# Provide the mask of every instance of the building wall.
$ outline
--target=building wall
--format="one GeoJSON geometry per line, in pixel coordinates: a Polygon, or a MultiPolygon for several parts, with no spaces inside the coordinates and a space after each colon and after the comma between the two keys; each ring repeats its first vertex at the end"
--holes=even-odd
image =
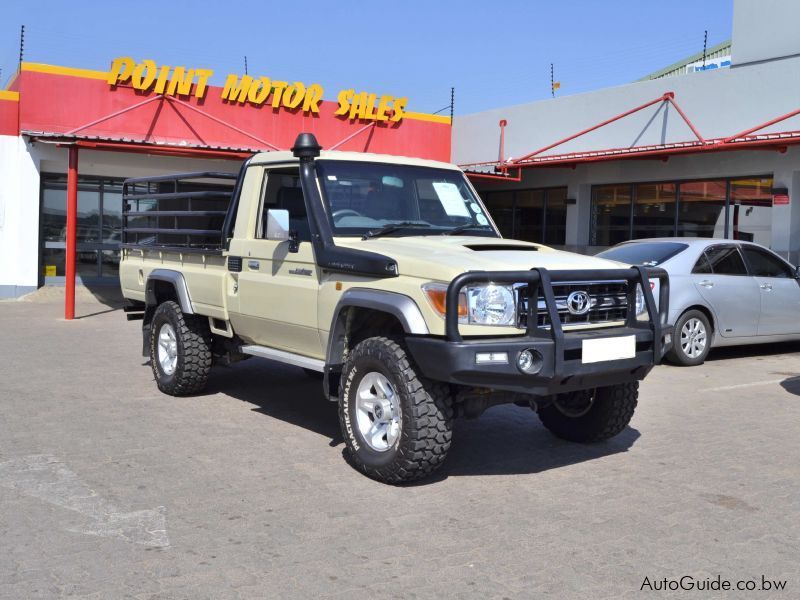
{"type": "Polygon", "coordinates": [[[0,297],[15,297],[35,290],[38,284],[39,206],[39,183],[38,158],[30,152],[28,146],[23,138],[16,136],[0,136],[0,297]]]}
{"type": "MultiPolygon", "coordinates": [[[[518,158],[654,99],[669,91],[675,92],[675,99],[703,137],[709,139],[726,137],[797,109],[800,96],[800,57],[732,69],[693,73],[662,80],[645,81],[591,92],[487,111],[455,118],[453,129],[453,162],[460,164],[497,160],[499,144],[499,121],[504,118],[508,123],[505,132],[505,158],[518,158]]],[[[674,109],[664,103],[659,103],[551,150],[542,155],[691,141],[695,139],[691,131],[674,109]]],[[[800,129],[799,116],[764,130],[764,132],[800,129]]]]}
{"type": "Polygon", "coordinates": [[[567,220],[566,248],[590,253],[599,249],[588,245],[591,210],[591,191],[592,185],[737,177],[759,175],[771,175],[774,179],[774,187],[788,187],[791,204],[775,206],[771,209],[772,233],[772,249],[795,262],[800,262],[800,197],[800,147],[791,147],[784,153],[773,151],[747,151],[725,152],[696,155],[673,156],[666,162],[656,160],[616,161],[580,164],[575,168],[527,169],[523,171],[523,181],[513,183],[476,180],[478,191],[568,186],[568,197],[576,200],[576,204],[569,206],[567,220]]]}
{"type": "Polygon", "coordinates": [[[800,23],[800,3],[795,0],[734,0],[733,36],[735,43],[733,47],[732,58],[733,68],[744,64],[796,55],[800,50],[798,46],[798,23],[800,23]]]}

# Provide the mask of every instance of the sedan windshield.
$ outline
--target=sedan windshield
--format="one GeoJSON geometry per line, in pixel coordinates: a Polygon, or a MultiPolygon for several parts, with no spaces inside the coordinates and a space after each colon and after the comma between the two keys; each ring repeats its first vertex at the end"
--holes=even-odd
{"type": "Polygon", "coordinates": [[[631,265],[658,266],[688,248],[687,244],[675,242],[633,242],[621,244],[599,253],[597,256],[631,265]]]}
{"type": "Polygon", "coordinates": [[[385,163],[374,163],[355,161],[332,161],[323,159],[315,163],[324,193],[324,199],[334,235],[343,236],[361,236],[367,238],[387,236],[453,234],[499,237],[489,220],[488,215],[479,198],[475,196],[461,171],[385,163]]]}

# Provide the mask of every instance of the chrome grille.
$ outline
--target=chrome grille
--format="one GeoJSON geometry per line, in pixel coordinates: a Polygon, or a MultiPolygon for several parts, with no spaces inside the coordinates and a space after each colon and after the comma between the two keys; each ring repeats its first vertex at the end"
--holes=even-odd
{"type": "MultiPolygon", "coordinates": [[[[553,284],[556,306],[562,325],[572,325],[601,324],[619,321],[624,321],[627,317],[627,281],[609,281],[607,282],[574,282],[553,284]],[[574,314],[569,310],[567,299],[572,292],[586,292],[589,297],[589,309],[584,315],[574,314]]],[[[518,326],[524,329],[527,325],[527,297],[528,289],[526,285],[521,285],[516,288],[518,299],[518,326]]],[[[549,319],[543,295],[540,294],[538,299],[537,322],[540,327],[549,327],[549,319]]]]}

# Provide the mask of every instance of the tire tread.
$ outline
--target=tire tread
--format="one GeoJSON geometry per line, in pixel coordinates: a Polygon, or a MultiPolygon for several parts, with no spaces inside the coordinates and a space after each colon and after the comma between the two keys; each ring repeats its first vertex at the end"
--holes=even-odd
{"type": "MultiPolygon", "coordinates": [[[[349,355],[342,373],[348,373],[360,357],[369,356],[382,362],[404,382],[405,389],[397,392],[408,396],[412,415],[403,414],[403,432],[396,458],[390,464],[380,467],[372,467],[355,459],[353,451],[348,447],[348,458],[353,465],[369,477],[388,483],[396,484],[413,481],[428,476],[442,465],[452,442],[453,409],[450,400],[450,389],[446,384],[429,380],[418,374],[400,340],[387,337],[373,337],[362,341],[349,355]]],[[[339,411],[345,440],[343,406],[341,401],[339,411]]],[[[339,398],[344,394],[344,375],[339,398]]],[[[402,410],[408,410],[405,404],[402,410]]]]}
{"type": "Polygon", "coordinates": [[[182,365],[179,354],[179,362],[173,377],[168,382],[162,379],[157,364],[156,342],[159,327],[153,327],[151,334],[151,364],[158,387],[162,392],[175,396],[183,396],[195,394],[203,390],[207,383],[212,364],[211,336],[207,320],[196,315],[186,315],[175,301],[168,301],[159,305],[153,317],[154,324],[161,315],[173,322],[179,342],[179,352],[182,347],[182,365]]]}

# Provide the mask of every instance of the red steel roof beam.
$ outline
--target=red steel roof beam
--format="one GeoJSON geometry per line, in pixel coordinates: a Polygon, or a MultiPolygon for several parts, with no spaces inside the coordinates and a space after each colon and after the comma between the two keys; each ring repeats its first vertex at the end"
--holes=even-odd
{"type": "Polygon", "coordinates": [[[800,114],[800,109],[797,109],[756,126],[724,139],[722,143],[727,144],[732,142],[737,139],[745,137],[755,132],[800,114]]]}
{"type": "Polygon", "coordinates": [[[551,144],[512,161],[510,163],[516,165],[537,155],[596,130],[660,102],[668,101],[673,92],[667,92],[660,97],[603,121],[600,123],[551,144]]]}
{"type": "Polygon", "coordinates": [[[214,116],[190,104],[173,97],[164,96],[168,101],[179,104],[208,118],[213,121],[254,140],[273,150],[278,151],[282,150],[282,149],[254,135],[249,133],[242,129],[214,116]]]}
{"type": "Polygon", "coordinates": [[[706,141],[700,134],[695,127],[692,122],[685,114],[675,100],[673,92],[669,92],[664,96],[668,96],[666,101],[670,102],[699,141],[705,145],[706,141]]]}
{"type": "Polygon", "coordinates": [[[517,168],[517,176],[504,176],[493,174],[488,174],[473,172],[465,171],[466,175],[471,178],[480,179],[494,180],[516,182],[522,182],[522,173],[521,168],[517,168]]]}

